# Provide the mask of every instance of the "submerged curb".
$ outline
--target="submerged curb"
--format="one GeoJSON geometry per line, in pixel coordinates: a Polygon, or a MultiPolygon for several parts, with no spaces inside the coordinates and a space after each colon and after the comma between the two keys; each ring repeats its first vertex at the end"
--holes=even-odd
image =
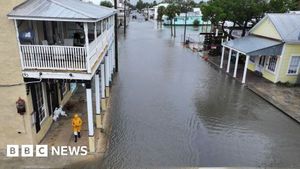
{"type": "MultiPolygon", "coordinates": [[[[296,114],[287,110],[281,105],[276,103],[272,98],[267,95],[264,94],[260,92],[250,85],[246,84],[245,85],[247,88],[248,89],[255,94],[266,101],[277,109],[282,112],[296,122],[300,124],[300,116],[299,116],[296,114]]],[[[224,70],[219,68],[219,65],[218,65],[211,60],[209,58],[207,61],[213,66],[217,68],[223,72],[225,73],[225,71],[224,70]]],[[[233,79],[235,80],[241,83],[238,79],[233,79]]],[[[226,75],[228,75],[233,78],[231,75],[226,73],[226,75]]]]}

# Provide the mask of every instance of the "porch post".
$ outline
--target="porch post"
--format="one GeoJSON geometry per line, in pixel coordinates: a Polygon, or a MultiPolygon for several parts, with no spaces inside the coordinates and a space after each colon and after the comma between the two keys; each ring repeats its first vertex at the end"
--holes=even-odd
{"type": "Polygon", "coordinates": [[[91,69],[89,61],[90,56],[89,55],[89,46],[88,31],[88,24],[86,23],[84,23],[84,27],[85,39],[85,43],[86,47],[85,45],[86,49],[87,57],[86,62],[87,72],[90,73],[91,73],[91,69]]]}
{"type": "Polygon", "coordinates": [[[238,51],[237,53],[235,63],[234,73],[233,77],[236,78],[237,71],[239,58],[240,53],[238,51]]]}
{"type": "Polygon", "coordinates": [[[109,82],[110,78],[109,73],[109,59],[107,54],[105,57],[105,95],[108,99],[110,93],[109,92],[109,85],[110,87],[109,82]]]}
{"type": "Polygon", "coordinates": [[[96,103],[96,127],[98,128],[102,128],[101,123],[101,111],[100,106],[101,102],[100,97],[100,77],[99,73],[100,73],[98,69],[95,75],[95,87],[96,103]]]}
{"type": "Polygon", "coordinates": [[[88,128],[89,144],[89,151],[91,152],[95,152],[95,142],[94,133],[93,116],[93,108],[92,97],[91,82],[89,81],[85,83],[86,87],[86,94],[87,106],[88,122],[88,128]]]}
{"type": "Polygon", "coordinates": [[[97,38],[97,22],[95,22],[94,27],[94,37],[96,41],[97,38]]]}
{"type": "Polygon", "coordinates": [[[246,77],[248,64],[250,56],[248,55],[247,54],[246,59],[244,69],[242,83],[245,83],[246,81],[246,77]]]}
{"type": "Polygon", "coordinates": [[[221,61],[220,66],[221,70],[223,67],[223,63],[224,57],[225,47],[223,45],[222,50],[221,61]]]}
{"type": "Polygon", "coordinates": [[[104,111],[108,108],[106,106],[105,91],[105,64],[103,63],[102,62],[100,66],[101,72],[101,93],[100,91],[101,95],[101,105],[102,111],[104,111]]]}
{"type": "Polygon", "coordinates": [[[113,57],[112,46],[110,49],[110,68],[111,78],[111,82],[113,78],[113,57]]]}
{"type": "Polygon", "coordinates": [[[229,73],[230,68],[230,64],[232,52],[232,49],[230,49],[228,59],[227,69],[226,72],[229,73]]]}

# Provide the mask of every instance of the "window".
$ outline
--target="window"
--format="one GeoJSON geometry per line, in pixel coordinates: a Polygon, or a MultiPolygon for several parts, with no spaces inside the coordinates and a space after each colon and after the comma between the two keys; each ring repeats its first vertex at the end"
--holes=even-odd
{"type": "Polygon", "coordinates": [[[294,75],[298,74],[299,67],[300,63],[300,56],[292,56],[290,62],[288,70],[288,74],[290,75],[294,75]]]}
{"type": "Polygon", "coordinates": [[[269,63],[267,67],[268,70],[272,72],[275,72],[276,67],[277,57],[269,57],[269,63]]]}
{"type": "Polygon", "coordinates": [[[44,103],[43,94],[42,85],[41,83],[36,85],[35,86],[36,104],[37,112],[36,116],[37,115],[39,119],[39,121],[41,124],[43,120],[44,120],[46,116],[45,114],[44,103]]]}

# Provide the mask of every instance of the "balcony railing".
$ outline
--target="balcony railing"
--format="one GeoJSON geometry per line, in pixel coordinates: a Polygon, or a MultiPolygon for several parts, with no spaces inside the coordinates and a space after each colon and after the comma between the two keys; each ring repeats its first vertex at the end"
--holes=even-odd
{"type": "Polygon", "coordinates": [[[22,54],[23,68],[26,69],[39,69],[62,70],[86,70],[86,60],[87,56],[85,47],[62,46],[37,45],[20,45],[22,54]]]}
{"type": "Polygon", "coordinates": [[[66,70],[85,71],[90,72],[95,63],[100,59],[101,55],[109,45],[113,39],[113,32],[114,30],[112,26],[110,29],[104,32],[97,38],[89,44],[89,53],[87,53],[87,48],[85,47],[64,46],[42,45],[20,45],[21,55],[23,70],[29,70],[27,69],[36,70],[66,70]]]}

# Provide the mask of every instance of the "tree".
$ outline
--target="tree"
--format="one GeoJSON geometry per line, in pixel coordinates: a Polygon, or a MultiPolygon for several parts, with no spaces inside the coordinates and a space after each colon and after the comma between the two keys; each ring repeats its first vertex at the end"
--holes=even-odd
{"type": "MultiPolygon", "coordinates": [[[[234,24],[234,28],[237,24],[238,29],[242,29],[242,36],[244,36],[249,22],[258,22],[259,18],[260,20],[264,14],[266,10],[266,1],[264,0],[215,0],[202,5],[201,8],[203,15],[203,20],[207,20],[211,21],[214,25],[218,26],[221,21],[222,25],[222,28],[225,33],[224,26],[225,21],[232,21],[234,24]]],[[[231,32],[227,35],[231,37],[232,37],[231,32]]]]}
{"type": "Polygon", "coordinates": [[[285,12],[292,9],[294,9],[298,6],[294,3],[298,0],[270,0],[270,2],[263,0],[214,0],[207,3],[201,5],[201,10],[203,14],[203,20],[207,21],[207,20],[211,21],[213,25],[219,26],[220,23],[222,23],[222,28],[224,33],[227,33],[224,29],[224,25],[225,21],[229,21],[233,22],[234,26],[227,35],[232,38],[231,33],[233,29],[242,29],[242,36],[245,36],[246,31],[248,28],[250,22],[254,25],[263,17],[266,12],[285,12]]]}
{"type": "Polygon", "coordinates": [[[157,14],[158,12],[157,19],[158,21],[162,21],[162,18],[165,12],[166,8],[163,6],[159,6],[158,9],[157,14]]]}
{"type": "Polygon", "coordinates": [[[138,0],[137,5],[136,3],[136,8],[140,11],[144,8],[144,4],[142,0],[138,0]]]}
{"type": "Polygon", "coordinates": [[[165,13],[166,8],[163,6],[159,6],[157,12],[158,13],[157,18],[157,22],[160,26],[161,27],[162,26],[162,22],[163,18],[162,18],[165,13]]]}
{"type": "Polygon", "coordinates": [[[293,10],[297,10],[298,8],[297,4],[299,3],[298,0],[270,0],[268,7],[268,11],[266,12],[271,13],[283,13],[287,11],[293,10]]]}
{"type": "Polygon", "coordinates": [[[173,32],[173,20],[176,16],[176,15],[180,13],[180,10],[178,6],[173,3],[169,5],[168,6],[165,11],[165,13],[168,17],[168,20],[170,20],[171,32],[171,36],[175,35],[173,36],[175,37],[176,35],[176,31],[174,26],[174,35],[173,32]]]}
{"type": "Polygon", "coordinates": [[[111,8],[113,7],[113,4],[109,1],[102,1],[100,4],[100,6],[103,6],[111,8]]]}

